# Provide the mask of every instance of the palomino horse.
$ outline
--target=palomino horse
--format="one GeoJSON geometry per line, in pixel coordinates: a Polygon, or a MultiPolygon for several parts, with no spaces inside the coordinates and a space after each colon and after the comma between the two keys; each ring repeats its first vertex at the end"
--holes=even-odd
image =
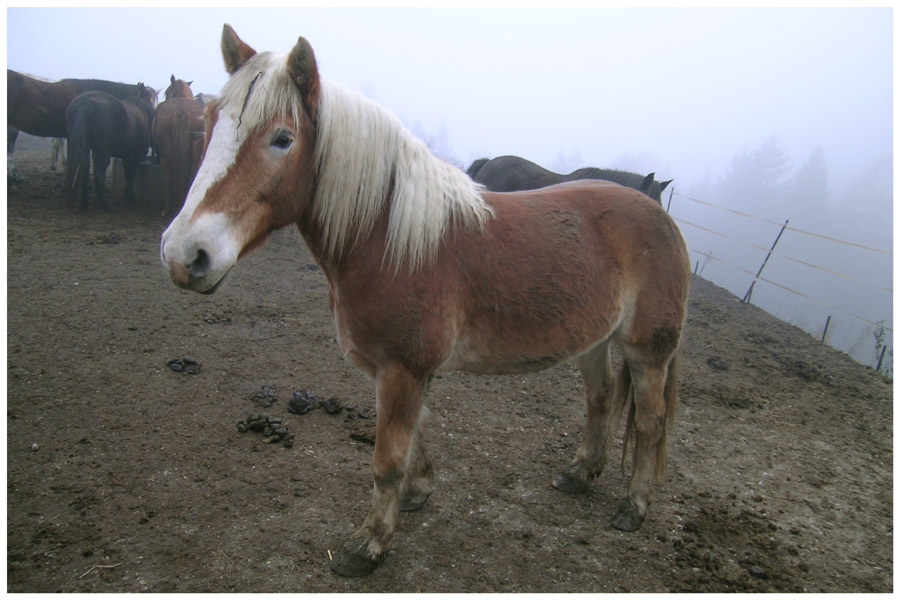
{"type": "Polygon", "coordinates": [[[170,85],[165,92],[166,99],[158,105],[152,124],[153,143],[159,156],[164,181],[166,188],[166,197],[163,214],[167,216],[173,215],[180,210],[199,164],[205,127],[203,119],[203,107],[193,96],[189,82],[178,80],[172,75],[170,85]]]}
{"type": "MultiPolygon", "coordinates": [[[[66,111],[70,103],[77,96],[88,91],[103,91],[121,99],[138,94],[138,86],[143,84],[137,85],[90,79],[68,79],[52,82],[19,73],[8,69],[7,107],[8,141],[8,177],[17,177],[13,156],[15,143],[19,130],[40,137],[64,138],[67,136],[66,111]]],[[[154,108],[157,102],[156,91],[144,86],[144,90],[151,91],[151,101],[154,108]]]]}
{"type": "Polygon", "coordinates": [[[590,167],[579,169],[566,175],[556,173],[548,170],[532,162],[517,156],[503,156],[493,159],[484,158],[474,161],[467,171],[470,177],[491,191],[506,192],[536,189],[564,182],[586,179],[596,179],[610,181],[637,189],[661,203],[661,193],[672,181],[655,181],[655,173],[644,176],[631,172],[590,167]]]}
{"type": "Polygon", "coordinates": [[[660,205],[637,191],[608,182],[580,181],[522,193],[489,193],[456,168],[439,160],[392,115],[375,103],[320,77],[312,47],[301,37],[288,56],[255,52],[226,24],[221,41],[228,79],[219,98],[206,108],[207,138],[204,157],[183,209],[161,237],[161,259],[177,286],[205,294],[214,293],[239,259],[279,227],[295,224],[327,279],[339,344],[346,358],[375,381],[377,406],[373,501],[365,521],[329,564],[339,574],[356,577],[372,571],[387,555],[401,510],[421,509],[433,489],[433,472],[422,438],[423,398],[429,381],[440,371],[462,370],[490,374],[538,371],[574,356],[584,380],[587,413],[584,437],[572,461],[553,482],[556,489],[583,493],[606,464],[620,415],[628,404],[634,466],[628,492],[611,524],[622,530],[636,530],[645,518],[654,482],[663,472],[677,389],[677,350],[684,320],[690,277],[688,254],[679,230],[660,205]],[[617,382],[611,370],[610,346],[614,341],[623,348],[624,366],[617,382]]]}
{"type": "Polygon", "coordinates": [[[108,166],[112,157],[122,158],[125,181],[125,201],[129,202],[134,199],[133,184],[138,167],[146,156],[151,143],[151,124],[154,112],[152,99],[157,93],[139,84],[137,94],[121,100],[105,92],[93,91],[79,95],[71,102],[67,110],[68,154],[65,176],[65,196],[69,206],[74,206],[76,198],[80,193],[82,207],[87,208],[90,186],[89,181],[91,154],[93,155],[94,182],[101,208],[108,210],[110,206],[106,196],[105,179],[108,166]]]}

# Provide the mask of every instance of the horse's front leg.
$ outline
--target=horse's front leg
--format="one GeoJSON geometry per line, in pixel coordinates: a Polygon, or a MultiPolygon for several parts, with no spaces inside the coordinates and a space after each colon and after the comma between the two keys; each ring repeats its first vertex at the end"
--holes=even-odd
{"type": "MultiPolygon", "coordinates": [[[[360,576],[368,574],[383,561],[389,549],[397,523],[405,488],[412,484],[419,501],[424,504],[422,479],[430,477],[431,467],[420,448],[417,431],[422,414],[425,379],[415,375],[398,363],[378,367],[376,374],[376,391],[377,411],[375,448],[372,461],[374,488],[371,508],[362,526],[334,557],[330,564],[332,570],[343,576],[360,576]],[[410,467],[419,472],[409,478],[410,467]]],[[[426,489],[430,494],[430,479],[426,489]]]]}
{"type": "Polygon", "coordinates": [[[66,165],[67,155],[67,138],[54,138],[53,145],[53,161],[56,166],[51,168],[54,170],[64,170],[66,165]]]}

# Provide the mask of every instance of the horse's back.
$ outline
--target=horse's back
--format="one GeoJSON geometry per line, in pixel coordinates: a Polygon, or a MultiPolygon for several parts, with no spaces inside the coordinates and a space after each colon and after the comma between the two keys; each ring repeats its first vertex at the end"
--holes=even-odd
{"type": "Polygon", "coordinates": [[[140,102],[135,96],[123,101],[108,92],[94,90],[78,95],[70,104],[66,112],[68,133],[70,137],[79,133],[77,129],[86,128],[91,149],[120,158],[129,159],[146,153],[151,141],[151,116],[141,107],[140,102]]]}
{"type": "Polygon", "coordinates": [[[29,134],[41,137],[66,137],[66,108],[79,91],[59,82],[48,82],[8,69],[7,104],[7,123],[29,134]]]}
{"type": "Polygon", "coordinates": [[[179,136],[191,136],[204,131],[203,112],[203,105],[199,102],[192,98],[184,98],[180,97],[166,100],[158,105],[153,120],[152,129],[154,144],[163,152],[174,146],[179,136]]]}
{"type": "Polygon", "coordinates": [[[488,161],[482,166],[474,176],[474,180],[492,191],[504,192],[545,187],[563,181],[563,176],[548,170],[532,162],[517,156],[508,155],[495,158],[488,161]]]}
{"type": "Polygon", "coordinates": [[[560,227],[548,227],[549,221],[564,225],[563,230],[571,233],[563,239],[580,239],[582,244],[599,244],[612,253],[612,243],[624,254],[645,255],[643,249],[666,250],[680,254],[685,245],[680,232],[672,219],[658,203],[634,188],[605,180],[586,179],[560,183],[538,189],[502,193],[487,191],[482,194],[498,216],[491,224],[502,227],[507,220],[511,227],[542,228],[544,232],[533,231],[532,235],[553,244],[555,239],[553,232],[560,227]]]}

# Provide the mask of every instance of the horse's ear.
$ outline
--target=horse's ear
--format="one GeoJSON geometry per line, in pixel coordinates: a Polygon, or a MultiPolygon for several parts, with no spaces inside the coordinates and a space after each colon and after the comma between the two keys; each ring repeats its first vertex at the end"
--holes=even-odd
{"type": "Polygon", "coordinates": [[[226,70],[230,75],[235,72],[253,56],[257,53],[255,50],[246,44],[239,38],[230,25],[225,24],[222,33],[221,44],[226,70]]]}
{"type": "Polygon", "coordinates": [[[672,183],[673,180],[668,180],[666,181],[660,182],[660,191],[662,192],[668,185],[672,183]]]}
{"type": "Polygon", "coordinates": [[[655,173],[650,173],[642,181],[640,190],[643,191],[650,190],[652,185],[654,182],[655,173]]]}
{"type": "Polygon", "coordinates": [[[288,58],[288,72],[300,92],[306,109],[310,115],[314,115],[317,109],[319,93],[319,77],[316,60],[312,47],[305,38],[300,37],[288,58]]]}
{"type": "Polygon", "coordinates": [[[174,85],[176,81],[174,74],[172,74],[170,79],[170,83],[174,85]]]}

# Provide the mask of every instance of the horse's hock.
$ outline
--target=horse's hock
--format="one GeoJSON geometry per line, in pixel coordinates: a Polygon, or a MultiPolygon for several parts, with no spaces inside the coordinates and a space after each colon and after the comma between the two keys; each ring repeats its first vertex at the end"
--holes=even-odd
{"type": "MultiPolygon", "coordinates": [[[[161,166],[144,162],[138,168],[134,184],[134,192],[136,202],[155,208],[162,208],[165,201],[165,190],[161,166]]],[[[115,158],[112,162],[112,194],[120,198],[124,195],[125,181],[123,165],[121,159],[115,158]]]]}

